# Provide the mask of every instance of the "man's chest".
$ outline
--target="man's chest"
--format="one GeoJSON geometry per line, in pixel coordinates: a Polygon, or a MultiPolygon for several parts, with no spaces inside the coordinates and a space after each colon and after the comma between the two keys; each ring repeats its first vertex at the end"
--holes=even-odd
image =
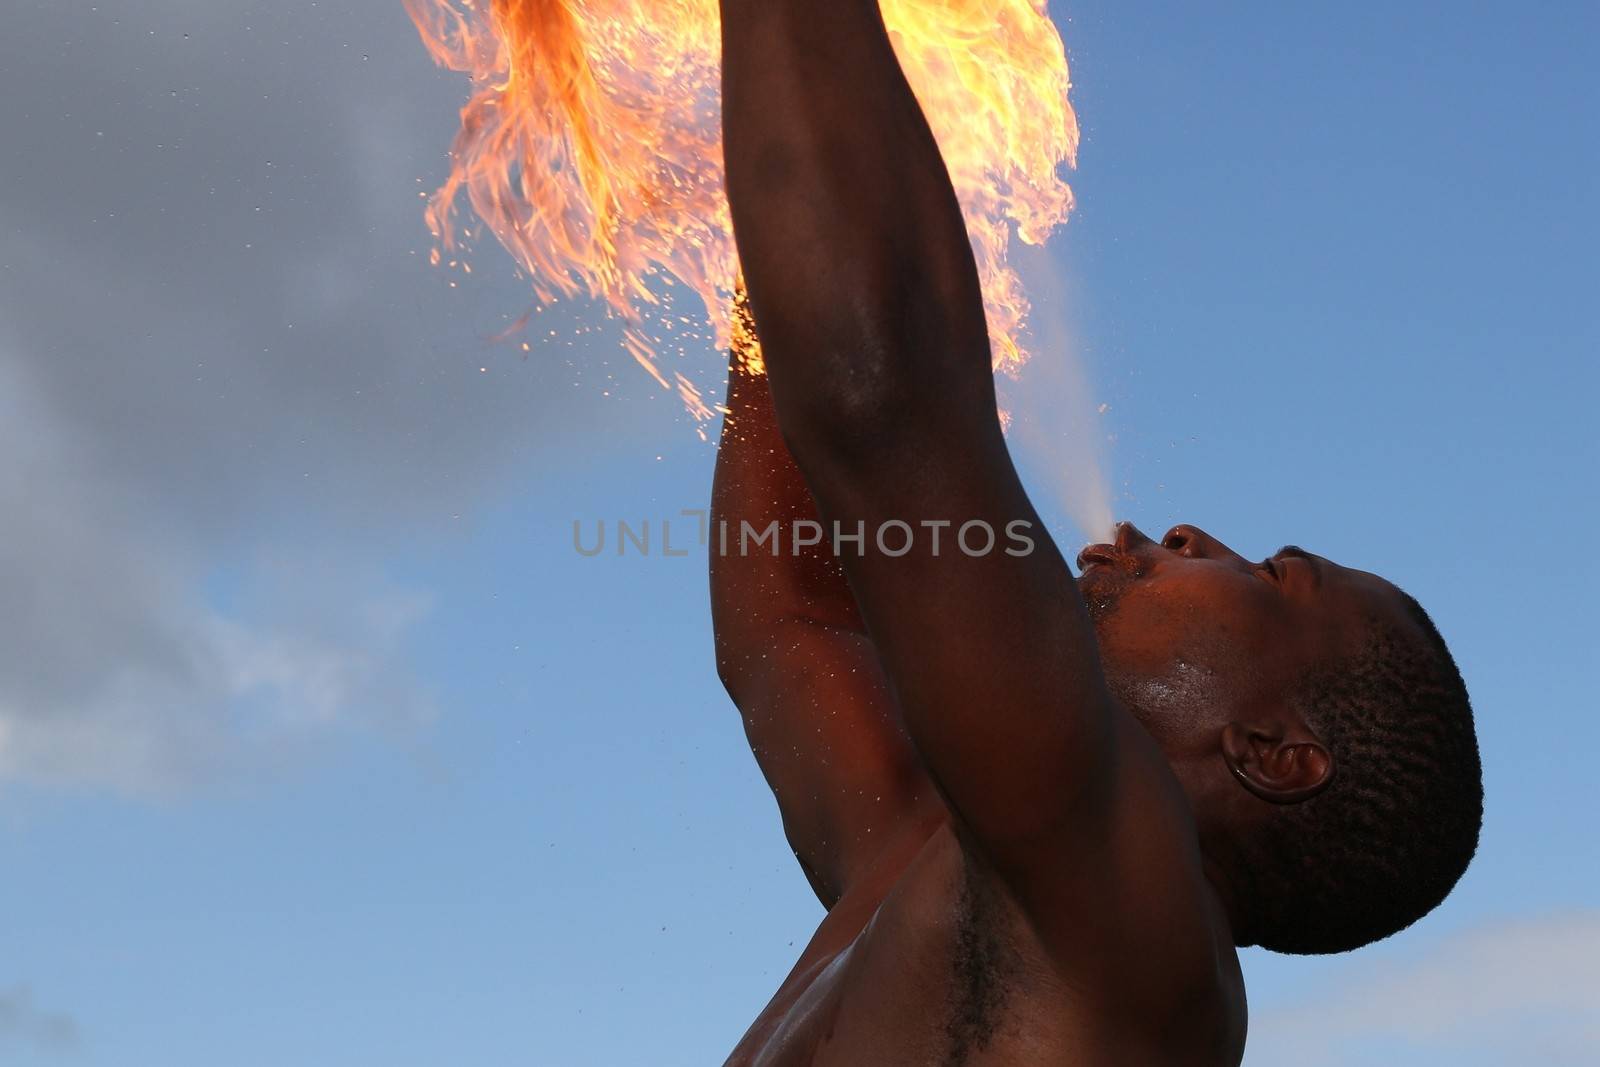
{"type": "Polygon", "coordinates": [[[949,835],[936,835],[876,905],[843,900],[822,924],[803,958],[728,1060],[729,1067],[781,1067],[878,1064],[935,1064],[945,1067],[1024,1063],[1083,1062],[1073,1003],[1006,899],[991,885],[969,870],[949,835]]]}

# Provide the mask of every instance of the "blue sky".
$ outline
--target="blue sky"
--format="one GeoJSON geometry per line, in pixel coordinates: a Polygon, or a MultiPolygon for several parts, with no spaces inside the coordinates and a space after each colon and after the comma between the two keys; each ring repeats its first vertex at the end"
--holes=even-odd
{"type": "MultiPolygon", "coordinates": [[[[0,913],[0,1059],[8,1063],[694,1065],[720,1061],[785,972],[819,916],[712,669],[703,559],[578,558],[570,546],[573,519],[660,519],[705,502],[714,452],[578,306],[548,312],[553,337],[528,356],[483,343],[527,298],[502,256],[488,249],[464,289],[428,268],[417,192],[438,181],[463,84],[429,67],[399,4],[147,3],[136,10],[22,0],[0,56],[0,503],[0,913]]],[[[1591,693],[1595,443],[1596,98],[1585,54],[1600,27],[1593,5],[1151,6],[1054,4],[1071,56],[1083,139],[1074,219],[1050,249],[1066,285],[1057,307],[1090,371],[1118,513],[1151,530],[1192,520],[1250,554],[1290,541],[1394,578],[1427,605],[1454,648],[1477,704],[1489,807],[1480,856],[1447,905],[1411,931],[1353,956],[1308,961],[1247,952],[1255,1063],[1410,1064],[1592,1063],[1600,1053],[1600,915],[1586,757],[1599,741],[1591,693]]],[[[1051,456],[1024,460],[1047,514],[1053,512],[1051,456]]]]}

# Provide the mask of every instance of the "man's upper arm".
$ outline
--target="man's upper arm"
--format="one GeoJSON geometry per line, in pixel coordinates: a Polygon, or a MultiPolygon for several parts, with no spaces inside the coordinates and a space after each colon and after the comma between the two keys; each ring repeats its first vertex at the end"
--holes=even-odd
{"type": "Polygon", "coordinates": [[[865,527],[866,552],[842,559],[912,743],[947,804],[966,849],[1003,882],[1065,965],[1084,967],[1141,1003],[1170,1004],[1171,989],[1209,980],[1219,947],[1187,800],[1154,741],[1107,693],[1090,622],[1071,573],[1027,499],[997,430],[978,448],[976,435],[880,435],[868,450],[822,460],[808,471],[824,515],[848,528],[865,527]],[[899,521],[912,527],[913,549],[901,556],[880,551],[874,531],[891,528],[885,545],[897,553],[905,540],[899,521]],[[1162,951],[1162,974],[1154,976],[1143,948],[1162,951]],[[941,530],[937,553],[929,535],[941,530]]]}
{"type": "MultiPolygon", "coordinates": [[[[1189,963],[1204,964],[1212,948],[1204,912],[1198,850],[1184,813],[1184,800],[1154,744],[1137,723],[1107,702],[1086,711],[1075,700],[1109,700],[1095,686],[1074,687],[1070,651],[1058,650],[1054,664],[1041,639],[1071,626],[1070,610],[1056,621],[1048,579],[1019,566],[1012,589],[976,567],[955,569],[946,553],[975,565],[960,547],[960,522],[942,530],[931,574],[897,569],[906,559],[867,554],[847,565],[869,618],[886,615],[871,637],[857,629],[791,615],[759,630],[735,629],[734,645],[749,662],[722,665],[762,768],[783,810],[785,828],[820,896],[829,904],[895,834],[921,825],[915,815],[943,803],[968,851],[1004,881],[1049,945],[1071,948],[1072,965],[1122,975],[1115,987],[1149,988],[1142,946],[1161,946],[1168,978],[1182,980],[1189,963]]],[[[999,525],[993,553],[1005,558],[1005,546],[1022,549],[999,525]]],[[[896,489],[874,494],[882,507],[894,507],[896,489]]],[[[975,549],[986,536],[972,527],[966,542],[975,549]]],[[[846,531],[870,519],[839,519],[846,531]]],[[[919,540],[932,530],[912,524],[919,540]]]]}
{"type": "Polygon", "coordinates": [[[798,454],[825,517],[851,534],[859,527],[865,535],[860,554],[847,547],[841,559],[914,745],[961,822],[1001,864],[1026,864],[1042,841],[1060,838],[1070,824],[1091,827],[1109,801],[1120,755],[1118,714],[1104,686],[1094,634],[1071,573],[1023,490],[991,411],[992,428],[952,426],[947,434],[928,417],[891,420],[879,431],[855,428],[852,446],[803,448],[798,454]]]}
{"type": "Polygon", "coordinates": [[[711,589],[718,672],[739,710],[750,745],[780,807],[788,839],[820,898],[830,907],[917,805],[938,802],[896,713],[877,658],[841,569],[825,546],[795,547],[793,535],[799,523],[816,522],[815,505],[779,434],[765,377],[751,371],[758,351],[745,303],[736,304],[738,328],[731,353],[727,409],[713,492],[713,520],[730,528],[725,551],[720,536],[712,540],[711,589]],[[743,523],[759,531],[776,522],[779,530],[777,546],[740,546],[743,523]]]}
{"type": "Polygon", "coordinates": [[[738,629],[738,636],[719,636],[719,669],[742,718],[751,748],[781,810],[786,836],[824,905],[831,906],[896,834],[908,826],[908,816],[919,807],[938,801],[896,715],[870,640],[863,632],[793,616],[770,621],[759,629],[738,629]]]}

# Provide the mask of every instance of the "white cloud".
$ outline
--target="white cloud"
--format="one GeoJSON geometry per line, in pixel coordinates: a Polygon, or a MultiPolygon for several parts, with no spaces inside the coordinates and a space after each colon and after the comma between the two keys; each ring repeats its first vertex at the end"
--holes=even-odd
{"type": "Polygon", "coordinates": [[[98,784],[137,791],[166,789],[239,767],[247,751],[268,755],[316,730],[353,720],[388,724],[426,719],[429,706],[395,657],[409,629],[427,614],[426,597],[396,589],[370,568],[346,559],[336,565],[301,556],[243,568],[245,585],[259,589],[237,610],[224,610],[203,596],[203,569],[190,561],[195,540],[179,525],[142,511],[138,500],[109,480],[59,427],[53,412],[0,344],[0,516],[0,601],[9,609],[0,630],[0,778],[37,782],[98,784]]]}
{"type": "Polygon", "coordinates": [[[1443,939],[1410,960],[1356,955],[1347,960],[1320,992],[1296,1004],[1252,1016],[1247,1066],[1393,1064],[1399,1049],[1417,1055],[1417,1062],[1587,1064],[1600,1060],[1600,911],[1582,911],[1545,917],[1509,920],[1465,930],[1443,939]]]}
{"type": "MultiPolygon", "coordinates": [[[[564,357],[483,344],[527,299],[507,272],[482,271],[456,290],[427,265],[419,177],[439,178],[462,84],[454,77],[446,94],[400,5],[250,6],[152,0],[134,17],[79,5],[28,5],[0,44],[1,125],[0,254],[0,779],[158,790],[258,767],[350,727],[401,729],[431,715],[428,695],[405,667],[404,645],[428,611],[428,597],[385,576],[385,560],[423,555],[493,493],[520,491],[538,444],[593,419],[599,390],[578,390],[564,357]]],[[[551,328],[572,320],[565,310],[545,315],[551,328]]]]}

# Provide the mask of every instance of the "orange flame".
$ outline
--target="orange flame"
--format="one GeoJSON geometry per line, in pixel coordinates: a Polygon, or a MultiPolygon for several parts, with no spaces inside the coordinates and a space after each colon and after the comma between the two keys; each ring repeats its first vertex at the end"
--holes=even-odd
{"type": "MultiPolygon", "coordinates": [[[[474,87],[453,146],[451,174],[430,200],[425,219],[446,254],[461,244],[453,219],[460,194],[529,276],[541,302],[585,294],[603,301],[621,318],[629,353],[664,387],[675,388],[697,418],[712,414],[686,376],[664,374],[643,312],[663,299],[651,279],[682,283],[704,301],[719,348],[730,343],[732,298],[738,267],[723,185],[719,114],[719,18],[716,0],[403,0],[435,62],[470,75],[474,87]]],[[[1006,259],[1011,234],[1036,245],[1065,220],[1074,202],[1061,167],[1074,165],[1078,134],[1063,43],[1041,0],[882,0],[883,15],[901,64],[929,119],[963,208],[981,277],[996,369],[1013,375],[1028,357],[1020,340],[1029,306],[1019,278],[1006,259]]]]}

